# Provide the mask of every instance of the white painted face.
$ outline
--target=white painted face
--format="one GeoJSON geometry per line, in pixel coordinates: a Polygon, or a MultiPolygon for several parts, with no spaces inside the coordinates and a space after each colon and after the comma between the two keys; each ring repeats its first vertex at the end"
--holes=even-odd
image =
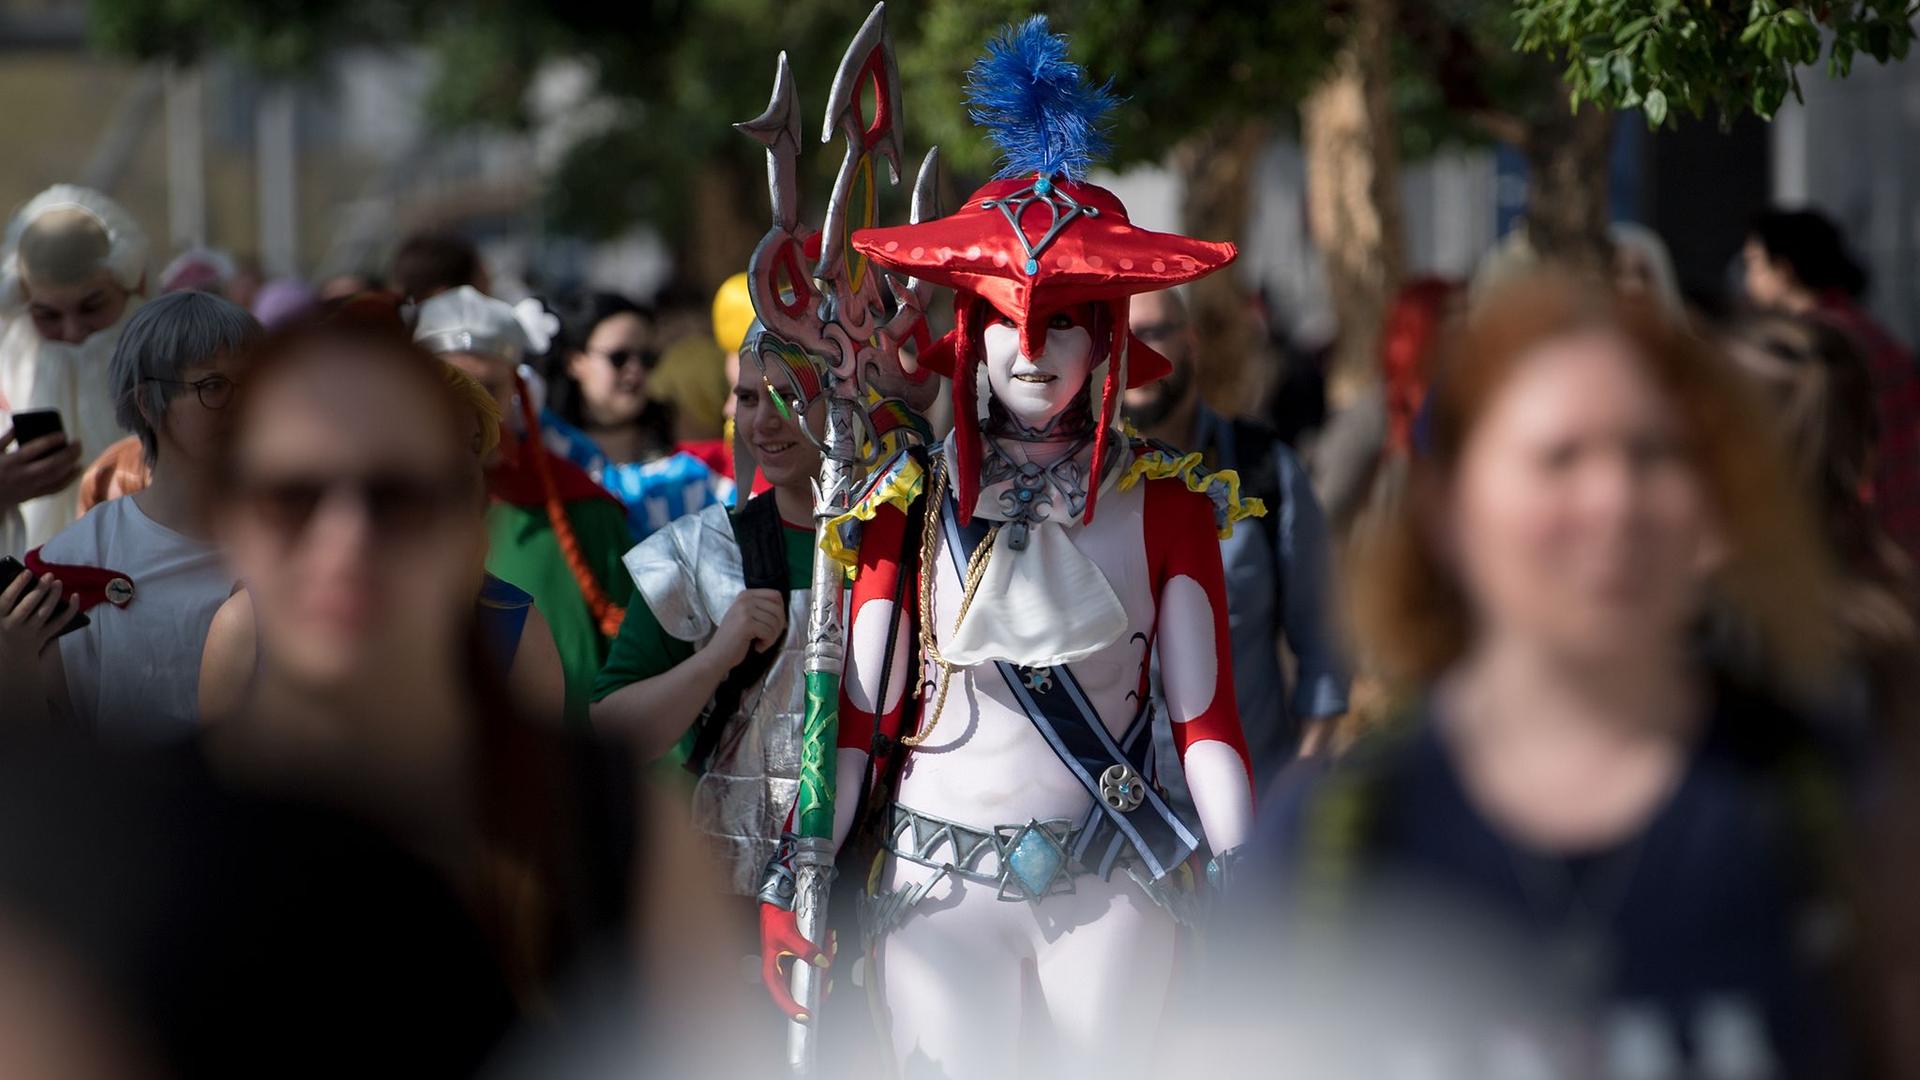
{"type": "Polygon", "coordinates": [[[1045,428],[1084,392],[1092,366],[1093,340],[1082,313],[1061,311],[1050,316],[1043,355],[1031,358],[1022,355],[1019,330],[1011,319],[996,317],[986,327],[983,338],[987,374],[992,394],[1016,420],[1030,429],[1045,428]]]}

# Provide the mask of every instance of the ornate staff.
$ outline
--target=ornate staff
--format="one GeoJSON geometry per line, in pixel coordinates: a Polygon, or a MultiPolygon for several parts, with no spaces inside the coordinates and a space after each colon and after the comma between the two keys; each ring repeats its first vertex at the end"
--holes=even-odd
{"type": "MultiPolygon", "coordinates": [[[[899,357],[899,344],[921,330],[928,288],[917,281],[890,279],[851,248],[852,231],[875,224],[878,210],[876,159],[886,160],[890,182],[898,184],[901,151],[899,78],[881,4],[876,5],[845,53],[832,85],[822,142],[844,137],[845,153],[820,231],[800,221],[796,173],[801,133],[799,106],[786,53],[779,57],[773,93],[765,114],[736,128],[766,146],[773,222],[749,262],[750,294],[764,332],[756,341],[757,360],[781,349],[802,349],[826,362],[828,412],[820,475],[813,488],[816,535],[850,507],[857,474],[877,460],[881,442],[867,416],[877,383],[898,387],[910,378],[899,357]],[[861,116],[862,87],[872,90],[874,115],[861,116]],[[810,273],[802,272],[803,260],[816,260],[810,273]]],[[[838,698],[845,646],[842,606],[843,572],[831,559],[815,558],[811,587],[799,788],[793,821],[796,923],[810,942],[826,948],[828,890],[832,875],[838,698]]],[[[911,221],[935,218],[937,149],[928,151],[914,186],[911,221]]],[[[814,1025],[796,1021],[789,1030],[788,1063],[797,1075],[811,1074],[815,1056],[814,1025]]],[[[822,975],[809,963],[793,967],[792,994],[811,1017],[817,1017],[822,975]]]]}

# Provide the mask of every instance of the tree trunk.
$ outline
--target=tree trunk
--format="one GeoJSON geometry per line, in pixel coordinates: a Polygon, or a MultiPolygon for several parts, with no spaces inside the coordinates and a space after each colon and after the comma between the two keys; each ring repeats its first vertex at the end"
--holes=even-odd
{"type": "Polygon", "coordinates": [[[1613,113],[1588,104],[1572,113],[1557,108],[1529,125],[1524,150],[1530,177],[1527,217],[1528,239],[1537,254],[1579,273],[1604,277],[1610,272],[1612,253],[1609,237],[1609,162],[1614,124],[1613,113]]]}
{"type": "MultiPolygon", "coordinates": [[[[1235,125],[1216,125],[1182,141],[1173,152],[1173,164],[1182,181],[1181,225],[1187,235],[1210,240],[1243,241],[1247,226],[1256,171],[1269,137],[1269,125],[1252,120],[1235,125]]],[[[1246,413],[1269,385],[1267,351],[1249,311],[1249,300],[1243,281],[1233,269],[1210,275],[1188,287],[1189,315],[1198,339],[1197,376],[1205,401],[1230,415],[1246,413]]]]}
{"type": "Polygon", "coordinates": [[[687,283],[709,297],[730,275],[745,269],[755,247],[766,231],[770,220],[764,170],[755,170],[749,177],[733,156],[718,155],[699,167],[691,191],[688,226],[681,241],[678,264],[687,283]]]}
{"type": "Polygon", "coordinates": [[[1302,104],[1309,232],[1324,261],[1329,292],[1340,328],[1328,381],[1330,405],[1336,410],[1350,403],[1379,378],[1379,341],[1383,320],[1404,271],[1404,243],[1399,185],[1398,130],[1391,106],[1390,34],[1395,20],[1395,0],[1358,0],[1351,6],[1352,29],[1330,72],[1302,104]]]}

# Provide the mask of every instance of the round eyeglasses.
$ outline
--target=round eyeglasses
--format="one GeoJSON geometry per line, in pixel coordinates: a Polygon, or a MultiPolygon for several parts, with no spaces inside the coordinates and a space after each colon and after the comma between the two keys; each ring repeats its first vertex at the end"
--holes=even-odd
{"type": "Polygon", "coordinates": [[[212,375],[195,381],[186,381],[151,378],[142,381],[170,386],[191,388],[195,393],[201,405],[210,410],[223,409],[232,399],[235,383],[224,375],[212,375]]]}

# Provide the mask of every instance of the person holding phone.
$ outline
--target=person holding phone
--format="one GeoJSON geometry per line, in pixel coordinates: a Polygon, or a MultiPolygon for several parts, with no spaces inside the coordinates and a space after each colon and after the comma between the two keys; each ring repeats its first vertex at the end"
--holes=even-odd
{"type": "Polygon", "coordinates": [[[65,183],[48,188],[20,209],[7,224],[0,262],[0,430],[19,428],[11,443],[0,437],[0,552],[16,554],[44,543],[78,517],[78,481],[85,454],[98,452],[121,436],[107,370],[119,339],[146,288],[147,238],[125,209],[99,192],[65,183]],[[56,409],[67,441],[33,439],[15,414],[56,409]]]}
{"type": "Polygon", "coordinates": [[[0,702],[6,702],[9,713],[18,710],[18,716],[4,727],[7,734],[17,734],[45,726],[50,714],[42,674],[43,654],[79,611],[74,599],[65,596],[62,584],[50,574],[34,575],[12,557],[0,557],[0,579],[7,579],[0,589],[0,702]]]}
{"type": "Polygon", "coordinates": [[[26,534],[19,508],[29,501],[58,493],[77,480],[80,473],[82,448],[59,431],[28,439],[22,439],[16,425],[10,422],[0,426],[0,553],[19,555],[25,548],[26,534]]]}
{"type": "Polygon", "coordinates": [[[116,745],[173,741],[192,733],[198,722],[198,676],[209,625],[237,584],[212,537],[214,447],[226,421],[226,411],[261,327],[244,309],[211,294],[186,292],[162,295],[130,318],[109,366],[109,386],[123,428],[137,437],[151,469],[151,483],[138,493],[99,504],[23,560],[36,575],[52,574],[92,622],[43,654],[43,695],[53,715],[116,745]]]}

